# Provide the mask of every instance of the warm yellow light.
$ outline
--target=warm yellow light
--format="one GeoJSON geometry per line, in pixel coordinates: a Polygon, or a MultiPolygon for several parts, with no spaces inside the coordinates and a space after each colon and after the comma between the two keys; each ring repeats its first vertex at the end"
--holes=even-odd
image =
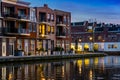
{"type": "Polygon", "coordinates": [[[50,33],[51,32],[51,28],[48,24],[48,32],[50,33]]]}
{"type": "Polygon", "coordinates": [[[71,49],[75,50],[75,46],[73,45],[71,45],[71,49]]]}
{"type": "Polygon", "coordinates": [[[94,63],[96,66],[98,63],[98,58],[95,58],[94,63]]]}
{"type": "Polygon", "coordinates": [[[78,60],[77,63],[78,65],[82,65],[82,60],[78,60]]]}
{"type": "Polygon", "coordinates": [[[42,30],[42,26],[40,24],[39,28],[39,32],[40,34],[42,30]]]}
{"type": "Polygon", "coordinates": [[[90,61],[89,59],[85,59],[85,65],[89,65],[90,61]]]}
{"type": "Polygon", "coordinates": [[[88,38],[91,40],[94,38],[90,37],[88,38]]]}
{"type": "Polygon", "coordinates": [[[54,33],[54,27],[52,25],[51,30],[51,32],[54,33]]]}
{"type": "Polygon", "coordinates": [[[44,34],[45,36],[45,25],[43,24],[41,28],[41,34],[44,34]]]}
{"type": "Polygon", "coordinates": [[[99,46],[98,44],[94,44],[94,50],[98,50],[99,46]]]}
{"type": "Polygon", "coordinates": [[[90,45],[86,44],[85,43],[84,48],[88,49],[90,47],[88,46],[90,45]]]}
{"type": "Polygon", "coordinates": [[[92,79],[93,77],[93,73],[91,69],[89,74],[90,80],[94,80],[92,79]]]}

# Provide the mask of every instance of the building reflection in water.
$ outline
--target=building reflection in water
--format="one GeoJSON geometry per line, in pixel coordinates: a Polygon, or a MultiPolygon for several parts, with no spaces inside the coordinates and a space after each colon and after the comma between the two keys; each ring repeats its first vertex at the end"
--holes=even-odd
{"type": "Polygon", "coordinates": [[[25,64],[10,64],[9,66],[4,64],[3,67],[1,64],[0,69],[0,80],[100,80],[98,79],[107,80],[113,80],[115,79],[120,80],[120,57],[109,57],[104,58],[104,57],[97,58],[98,57],[94,58],[88,59],[90,58],[84,59],[63,61],[57,62],[37,63],[25,64]]]}

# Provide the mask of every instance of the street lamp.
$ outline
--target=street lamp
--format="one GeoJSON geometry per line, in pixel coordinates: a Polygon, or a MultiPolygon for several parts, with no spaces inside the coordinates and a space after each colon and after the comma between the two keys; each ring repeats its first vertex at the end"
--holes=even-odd
{"type": "Polygon", "coordinates": [[[93,37],[90,36],[89,39],[91,41],[90,50],[94,52],[93,45],[94,45],[93,41],[93,37]]]}

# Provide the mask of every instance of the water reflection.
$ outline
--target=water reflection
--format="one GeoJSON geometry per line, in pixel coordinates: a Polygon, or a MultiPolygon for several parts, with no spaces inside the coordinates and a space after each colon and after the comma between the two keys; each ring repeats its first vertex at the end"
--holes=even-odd
{"type": "Polygon", "coordinates": [[[5,65],[5,64],[0,66],[0,80],[120,80],[120,56],[110,56],[106,57],[101,57],[91,58],[75,60],[71,60],[55,62],[47,62],[43,63],[37,62],[39,63],[23,64],[10,64],[5,65]]]}

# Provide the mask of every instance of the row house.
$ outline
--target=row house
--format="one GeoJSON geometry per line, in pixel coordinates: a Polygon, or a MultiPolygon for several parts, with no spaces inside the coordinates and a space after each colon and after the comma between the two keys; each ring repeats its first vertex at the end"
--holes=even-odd
{"type": "MultiPolygon", "coordinates": [[[[47,51],[49,51],[47,50],[53,51],[56,46],[61,47],[65,49],[65,51],[67,51],[69,50],[71,34],[70,36],[70,30],[71,16],[70,12],[66,12],[58,10],[53,10],[49,8],[47,4],[46,4],[42,7],[32,7],[28,6],[31,4],[29,2],[25,2],[20,0],[1,0],[0,9],[1,10],[0,15],[0,42],[1,40],[0,47],[0,56],[3,56],[16,55],[16,51],[20,51],[25,52],[21,55],[29,55],[30,52],[32,55],[36,55],[37,53],[36,49],[43,49],[47,51]]],[[[51,54],[50,52],[49,54],[51,54]]]]}
{"type": "Polygon", "coordinates": [[[37,20],[38,22],[37,27],[38,25],[37,30],[37,48],[39,49],[43,48],[45,50],[53,50],[55,45],[55,39],[56,41],[55,36],[55,26],[56,28],[55,23],[55,15],[54,10],[50,9],[47,4],[46,5],[45,3],[43,7],[35,7],[37,20]]]}
{"type": "Polygon", "coordinates": [[[37,20],[39,24],[38,25],[38,30],[37,28],[38,32],[37,30],[38,34],[37,36],[38,38],[37,42],[38,44],[38,48],[44,48],[46,50],[51,49],[49,50],[54,50],[54,47],[60,47],[64,48],[65,51],[68,51],[70,48],[70,39],[71,41],[70,28],[71,16],[70,12],[60,11],[62,10],[56,10],[56,9],[54,10],[50,9],[47,4],[43,4],[45,5],[42,7],[35,7],[36,11],[37,20]]]}
{"type": "Polygon", "coordinates": [[[119,37],[120,37],[119,33],[120,35],[120,25],[100,23],[94,22],[84,21],[82,22],[75,22],[71,23],[71,33],[72,39],[71,48],[75,49],[73,50],[82,51],[98,51],[111,52],[115,51],[113,52],[119,52],[120,50],[120,45],[119,47],[120,41],[119,43],[120,39],[119,37]]]}
{"type": "Polygon", "coordinates": [[[71,28],[70,29],[71,25],[70,27],[71,23],[70,24],[71,20],[71,14],[72,13],[63,11],[59,10],[55,10],[57,9],[54,10],[56,15],[55,18],[56,16],[56,46],[59,46],[65,49],[66,52],[69,51],[71,42],[71,36],[70,32],[71,28]]]}
{"type": "Polygon", "coordinates": [[[32,10],[34,9],[30,9],[29,4],[30,6],[30,3],[16,0],[11,1],[9,0],[2,0],[1,3],[1,27],[0,25],[1,29],[1,37],[0,39],[2,43],[0,44],[1,48],[0,47],[1,51],[0,49],[1,53],[0,51],[1,54],[0,55],[3,56],[15,55],[15,50],[17,50],[24,51],[24,55],[28,55],[28,53],[32,52],[32,54],[35,54],[36,38],[36,23],[32,21],[36,21],[32,18],[33,11],[32,10]],[[31,12],[31,13],[29,12],[30,10],[31,12]]]}

